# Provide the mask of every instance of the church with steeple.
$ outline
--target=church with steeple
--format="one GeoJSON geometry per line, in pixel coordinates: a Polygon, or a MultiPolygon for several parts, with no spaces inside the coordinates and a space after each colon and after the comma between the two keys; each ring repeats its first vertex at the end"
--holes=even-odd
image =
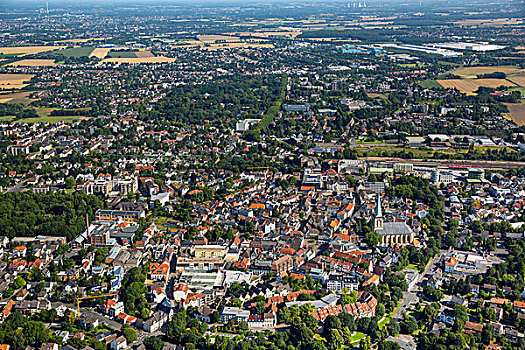
{"type": "Polygon", "coordinates": [[[410,227],[404,221],[396,222],[384,222],[381,203],[381,197],[378,192],[377,200],[374,211],[373,226],[373,230],[378,233],[381,239],[380,245],[384,246],[394,244],[404,245],[413,243],[414,239],[414,233],[410,227]]]}

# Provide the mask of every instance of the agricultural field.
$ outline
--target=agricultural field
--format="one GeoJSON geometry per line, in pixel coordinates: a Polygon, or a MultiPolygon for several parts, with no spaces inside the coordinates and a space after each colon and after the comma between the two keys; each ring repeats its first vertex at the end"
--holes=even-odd
{"type": "Polygon", "coordinates": [[[92,38],[75,39],[71,39],[56,41],[56,43],[77,43],[75,44],[85,43],[93,41],[100,41],[112,39],[112,37],[96,37],[92,38]]]}
{"type": "Polygon", "coordinates": [[[146,58],[155,57],[151,51],[136,51],[135,54],[137,58],[146,58]]]}
{"type": "Polygon", "coordinates": [[[525,103],[506,103],[507,108],[508,106],[510,119],[516,123],[519,126],[525,125],[525,103]]]}
{"type": "Polygon", "coordinates": [[[137,57],[123,58],[107,58],[102,60],[103,63],[130,64],[154,63],[171,63],[175,61],[176,61],[176,59],[162,56],[157,56],[155,57],[145,57],[141,58],[137,57]]]}
{"type": "Polygon", "coordinates": [[[387,99],[387,96],[385,94],[377,93],[367,93],[367,96],[371,98],[379,98],[385,100],[387,99]]]}
{"type": "Polygon", "coordinates": [[[110,58],[137,58],[137,56],[135,52],[131,51],[110,51],[109,54],[108,54],[110,58]]]}
{"type": "Polygon", "coordinates": [[[222,43],[210,44],[212,45],[202,47],[203,49],[208,50],[228,49],[229,48],[274,48],[273,44],[267,43],[253,43],[237,42],[234,42],[230,43],[222,43]]]}
{"type": "Polygon", "coordinates": [[[462,78],[467,78],[476,79],[477,75],[488,74],[496,72],[500,72],[504,73],[509,76],[509,75],[524,72],[518,68],[510,66],[480,66],[478,67],[467,67],[461,68],[451,71],[451,73],[459,76],[462,78]]]}
{"type": "Polygon", "coordinates": [[[93,47],[76,47],[74,48],[70,48],[58,51],[57,53],[63,55],[68,58],[71,57],[77,58],[82,57],[86,57],[90,56],[94,49],[93,47]]]}
{"type": "Polygon", "coordinates": [[[197,37],[199,41],[206,43],[214,43],[218,41],[233,42],[239,42],[240,38],[239,37],[224,35],[200,35],[197,37]]]}
{"type": "Polygon", "coordinates": [[[53,59],[24,59],[24,60],[8,63],[7,66],[20,67],[31,67],[50,66],[54,66],[55,64],[55,60],[53,59]]]}
{"type": "Polygon", "coordinates": [[[14,119],[16,117],[12,116],[0,116],[0,122],[8,122],[14,119]]]}
{"type": "Polygon", "coordinates": [[[474,95],[476,90],[483,85],[483,87],[496,88],[502,86],[515,87],[515,84],[505,79],[449,79],[447,80],[436,80],[439,84],[445,88],[456,89],[468,95],[474,95]]]}
{"type": "Polygon", "coordinates": [[[525,87],[525,74],[519,74],[517,75],[510,76],[506,79],[522,87],[525,87]]]}
{"type": "Polygon", "coordinates": [[[107,56],[111,49],[109,48],[96,48],[90,53],[89,57],[96,57],[102,59],[103,59],[107,56]]]}
{"type": "Polygon", "coordinates": [[[4,94],[0,94],[0,103],[17,103],[25,105],[27,105],[36,100],[37,99],[32,99],[28,97],[34,92],[30,91],[22,91],[24,92],[19,92],[4,94]]]}
{"type": "Polygon", "coordinates": [[[0,54],[22,56],[30,54],[36,54],[56,50],[60,50],[65,48],[67,46],[17,46],[13,47],[0,47],[0,54]]]}
{"type": "Polygon", "coordinates": [[[171,47],[173,48],[191,48],[204,46],[204,43],[200,41],[196,40],[184,40],[179,42],[175,45],[171,47]]]}
{"type": "Polygon", "coordinates": [[[240,32],[228,33],[228,35],[233,35],[254,37],[261,38],[280,37],[293,38],[293,39],[302,34],[302,30],[297,29],[295,30],[287,30],[265,31],[248,31],[240,32]]]}
{"type": "Polygon", "coordinates": [[[33,118],[26,118],[18,120],[18,122],[23,123],[52,123],[65,122],[67,123],[75,121],[81,118],[82,117],[76,116],[43,116],[45,117],[33,118]]]}
{"type": "Polygon", "coordinates": [[[453,24],[461,26],[491,26],[518,25],[523,23],[523,19],[519,18],[498,18],[496,19],[468,19],[461,21],[453,22],[453,24]]]}
{"type": "MultiPolygon", "coordinates": [[[[0,74],[0,89],[21,89],[28,85],[28,83],[34,75],[30,74],[0,74]]],[[[7,96],[2,97],[2,99],[10,98],[12,97],[7,96]]]]}

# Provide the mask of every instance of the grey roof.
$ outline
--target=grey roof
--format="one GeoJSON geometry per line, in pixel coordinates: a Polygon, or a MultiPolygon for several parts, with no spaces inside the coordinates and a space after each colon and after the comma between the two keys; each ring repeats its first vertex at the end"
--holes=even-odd
{"type": "Polygon", "coordinates": [[[383,225],[383,229],[381,230],[377,230],[380,236],[381,235],[408,235],[413,233],[412,229],[404,222],[384,222],[383,225]]]}

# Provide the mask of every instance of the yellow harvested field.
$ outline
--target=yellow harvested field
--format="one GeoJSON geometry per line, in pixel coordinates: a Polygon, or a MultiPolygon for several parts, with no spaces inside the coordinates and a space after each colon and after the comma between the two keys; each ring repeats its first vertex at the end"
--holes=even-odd
{"type": "Polygon", "coordinates": [[[282,37],[295,38],[299,35],[302,34],[302,30],[295,30],[291,31],[287,30],[283,30],[279,31],[264,31],[260,32],[256,31],[249,31],[228,33],[232,35],[247,36],[262,38],[277,37],[282,37]]]}
{"type": "Polygon", "coordinates": [[[226,43],[210,44],[212,45],[202,47],[202,49],[209,50],[227,49],[232,48],[274,48],[273,44],[255,43],[236,42],[238,43],[226,43]]]}
{"type": "Polygon", "coordinates": [[[124,63],[131,64],[154,63],[171,63],[176,61],[176,59],[162,56],[157,56],[155,57],[150,57],[138,58],[140,57],[132,58],[108,58],[101,61],[104,63],[115,63],[120,64],[124,63]]]}
{"type": "Polygon", "coordinates": [[[519,18],[500,18],[496,19],[471,19],[460,21],[452,22],[457,25],[470,26],[493,26],[514,25],[518,25],[523,23],[523,19],[519,18]]]}
{"type": "Polygon", "coordinates": [[[0,98],[0,103],[4,103],[8,102],[12,100],[12,98],[0,98]]]}
{"type": "Polygon", "coordinates": [[[509,110],[510,118],[519,126],[525,125],[525,104],[523,103],[505,103],[509,110]]]}
{"type": "Polygon", "coordinates": [[[109,48],[95,48],[91,53],[89,56],[90,57],[98,57],[96,58],[104,59],[108,54],[111,49],[109,48]]]}
{"type": "Polygon", "coordinates": [[[0,54],[13,55],[19,55],[36,54],[49,51],[63,49],[67,46],[16,46],[14,47],[0,47],[0,54]]]}
{"type": "Polygon", "coordinates": [[[217,41],[236,42],[240,41],[240,38],[234,36],[220,35],[200,35],[196,38],[201,41],[207,43],[213,43],[217,41]]]}
{"type": "Polygon", "coordinates": [[[144,58],[155,57],[151,51],[139,51],[135,52],[135,54],[137,57],[138,58],[144,58]]]}
{"type": "Polygon", "coordinates": [[[488,74],[496,72],[502,72],[507,75],[522,72],[519,68],[508,66],[480,66],[478,67],[466,67],[455,70],[451,72],[451,73],[459,76],[463,78],[475,78],[479,75],[484,74],[488,74]]]}
{"type": "Polygon", "coordinates": [[[24,60],[18,61],[7,64],[9,66],[19,67],[20,66],[34,67],[47,66],[51,66],[55,65],[55,60],[53,59],[26,59],[24,60]]]}
{"type": "Polygon", "coordinates": [[[435,80],[445,88],[456,89],[468,95],[475,95],[474,91],[476,91],[479,87],[484,86],[482,87],[496,88],[500,86],[506,86],[513,87],[517,85],[505,79],[450,79],[448,80],[435,80]]]}
{"type": "Polygon", "coordinates": [[[99,41],[112,39],[112,37],[97,37],[93,38],[77,39],[70,39],[57,41],[57,43],[84,43],[92,41],[99,41]]]}
{"type": "MultiPolygon", "coordinates": [[[[34,91],[22,91],[24,92],[19,92],[3,94],[0,94],[0,99],[4,99],[9,98],[9,99],[22,98],[26,98],[30,96],[34,91]]],[[[32,75],[28,75],[26,76],[31,76],[32,78],[32,75]]],[[[29,77],[28,80],[30,79],[29,77]]]]}
{"type": "Polygon", "coordinates": [[[525,74],[517,74],[519,75],[514,75],[507,78],[507,80],[508,80],[522,87],[525,87],[525,74]]]}
{"type": "MultiPolygon", "coordinates": [[[[20,89],[28,85],[28,83],[34,75],[30,74],[0,74],[0,88],[5,89],[20,89]]],[[[3,98],[13,98],[11,96],[3,98]]]]}

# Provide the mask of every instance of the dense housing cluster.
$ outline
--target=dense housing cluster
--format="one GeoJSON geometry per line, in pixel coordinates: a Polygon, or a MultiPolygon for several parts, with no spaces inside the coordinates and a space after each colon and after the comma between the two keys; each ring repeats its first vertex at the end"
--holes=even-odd
{"type": "Polygon", "coordinates": [[[525,214],[524,49],[521,2],[467,2],[456,8],[438,0],[430,4],[417,3],[382,6],[380,2],[273,4],[229,7],[180,5],[85,8],[81,6],[29,9],[20,4],[0,15],[0,349],[82,350],[277,349],[301,350],[378,349],[520,349],[525,347],[525,214]]]}

